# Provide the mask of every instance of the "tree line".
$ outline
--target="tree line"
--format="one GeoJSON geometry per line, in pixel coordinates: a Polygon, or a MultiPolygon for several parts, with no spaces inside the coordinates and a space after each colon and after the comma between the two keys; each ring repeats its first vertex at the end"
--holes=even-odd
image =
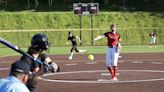
{"type": "Polygon", "coordinates": [[[80,3],[78,2],[85,3],[99,3],[100,5],[100,9],[111,10],[143,10],[160,11],[164,11],[164,0],[0,0],[0,7],[1,9],[6,8],[10,8],[8,7],[15,6],[11,8],[13,9],[14,8],[16,9],[20,7],[24,7],[26,9],[32,9],[30,8],[38,9],[36,8],[44,9],[46,7],[48,9],[53,9],[51,10],[59,9],[59,10],[63,8],[64,6],[64,10],[68,10],[72,9],[72,3],[80,3]]]}

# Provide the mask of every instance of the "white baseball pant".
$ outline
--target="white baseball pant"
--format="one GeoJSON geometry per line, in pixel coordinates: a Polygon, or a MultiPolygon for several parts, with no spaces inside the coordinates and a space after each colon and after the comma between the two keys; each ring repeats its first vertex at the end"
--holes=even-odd
{"type": "Polygon", "coordinates": [[[109,48],[108,46],[106,54],[106,67],[115,66],[117,66],[118,60],[119,52],[117,52],[117,47],[109,48]]]}

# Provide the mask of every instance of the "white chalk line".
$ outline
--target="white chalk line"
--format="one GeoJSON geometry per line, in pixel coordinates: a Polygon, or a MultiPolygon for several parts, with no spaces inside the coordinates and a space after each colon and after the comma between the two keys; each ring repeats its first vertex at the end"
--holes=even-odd
{"type": "Polygon", "coordinates": [[[14,62],[10,62],[6,61],[7,62],[2,61],[4,62],[0,62],[2,64],[9,64],[14,62]]]}
{"type": "MultiPolygon", "coordinates": [[[[109,73],[101,73],[101,76],[111,76],[111,74],[109,73]]],[[[117,73],[117,75],[120,75],[120,73],[117,73]]]]}
{"type": "Polygon", "coordinates": [[[0,68],[0,70],[9,70],[11,68],[0,68]]]}
{"type": "Polygon", "coordinates": [[[153,64],[164,64],[161,62],[150,62],[153,64]]]}
{"type": "Polygon", "coordinates": [[[0,56],[0,58],[9,57],[9,56],[20,55],[16,53],[13,54],[0,56]]]}
{"type": "MultiPolygon", "coordinates": [[[[144,82],[157,81],[164,80],[164,78],[152,79],[137,80],[133,80],[123,81],[109,81],[111,80],[99,81],[102,79],[100,79],[93,81],[81,81],[73,80],[75,81],[65,80],[55,80],[43,78],[43,77],[48,76],[55,75],[68,74],[83,73],[88,73],[103,72],[107,72],[107,70],[92,70],[88,71],[77,71],[67,72],[53,73],[43,75],[41,79],[40,77],[41,80],[51,82],[66,83],[131,83],[144,82]]],[[[120,70],[118,71],[129,72],[146,72],[150,73],[151,72],[164,73],[164,71],[154,70],[120,70]]]]}
{"type": "Polygon", "coordinates": [[[126,61],[120,60],[119,59],[118,63],[124,63],[126,61]]]}
{"type": "Polygon", "coordinates": [[[139,64],[144,63],[141,61],[132,61],[132,63],[139,64]]]}
{"type": "MultiPolygon", "coordinates": [[[[65,66],[75,66],[79,64],[77,63],[72,63],[68,64],[65,64],[65,66]]],[[[84,64],[90,65],[93,64],[97,64],[99,62],[88,62],[84,64]]]]}
{"type": "Polygon", "coordinates": [[[97,64],[99,62],[95,62],[89,61],[91,62],[84,63],[87,64],[97,64]]]}
{"type": "MultiPolygon", "coordinates": [[[[44,81],[54,82],[58,82],[62,83],[60,82],[67,83],[131,83],[144,82],[157,81],[164,80],[164,78],[154,79],[150,79],[140,80],[136,80],[122,81],[113,81],[105,79],[99,79],[96,81],[75,81],[61,80],[54,80],[42,78],[39,78],[44,81]]],[[[78,73],[87,73],[102,72],[107,72],[107,70],[93,70],[91,71],[77,71],[67,72],[53,73],[42,75],[45,76],[56,75],[63,74],[78,73]]],[[[127,71],[134,72],[153,72],[164,73],[164,71],[154,70],[118,70],[120,71],[129,72],[127,71]]],[[[8,70],[11,68],[0,68],[0,70],[8,70]]]]}
{"type": "Polygon", "coordinates": [[[65,66],[74,66],[79,64],[76,63],[72,63],[68,64],[65,64],[65,66]]]}

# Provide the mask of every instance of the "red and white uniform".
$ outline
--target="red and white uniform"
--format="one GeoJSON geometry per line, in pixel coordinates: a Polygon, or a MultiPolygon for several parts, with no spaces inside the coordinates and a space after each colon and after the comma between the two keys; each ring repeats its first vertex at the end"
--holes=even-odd
{"type": "Polygon", "coordinates": [[[106,67],[117,66],[118,59],[119,53],[117,50],[120,37],[119,33],[115,32],[117,33],[108,32],[103,34],[105,35],[106,38],[107,36],[108,46],[106,54],[106,67]]]}
{"type": "Polygon", "coordinates": [[[102,35],[99,36],[94,39],[94,41],[98,40],[104,37],[107,37],[108,44],[107,44],[108,46],[106,54],[106,67],[108,68],[109,72],[111,75],[111,80],[118,80],[116,76],[117,74],[117,64],[120,51],[120,47],[121,47],[119,43],[119,41],[121,41],[119,33],[116,32],[116,26],[117,25],[113,24],[110,26],[111,32],[107,32],[102,35]]]}

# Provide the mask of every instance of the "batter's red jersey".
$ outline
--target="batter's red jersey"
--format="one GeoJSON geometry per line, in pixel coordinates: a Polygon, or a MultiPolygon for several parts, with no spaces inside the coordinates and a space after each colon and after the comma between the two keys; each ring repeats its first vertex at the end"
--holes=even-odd
{"type": "Polygon", "coordinates": [[[109,48],[110,47],[114,46],[118,46],[119,41],[120,37],[119,33],[116,32],[114,35],[112,32],[108,32],[103,34],[107,37],[108,43],[109,48]]]}

